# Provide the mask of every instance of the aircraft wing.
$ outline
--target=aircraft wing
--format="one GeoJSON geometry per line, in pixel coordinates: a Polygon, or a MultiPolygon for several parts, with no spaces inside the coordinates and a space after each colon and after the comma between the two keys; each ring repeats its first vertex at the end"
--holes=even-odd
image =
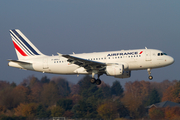
{"type": "Polygon", "coordinates": [[[84,67],[87,71],[88,72],[93,70],[94,69],[98,70],[96,69],[100,70],[99,71],[104,69],[106,65],[105,63],[95,61],[89,60],[82,58],[77,57],[69,55],[61,55],[69,60],[67,61],[73,64],[75,64],[81,67],[84,67]]]}

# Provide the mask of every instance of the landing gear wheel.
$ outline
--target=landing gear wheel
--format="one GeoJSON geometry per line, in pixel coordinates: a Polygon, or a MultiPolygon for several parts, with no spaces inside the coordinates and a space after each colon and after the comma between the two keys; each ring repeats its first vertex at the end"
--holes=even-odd
{"type": "Polygon", "coordinates": [[[150,76],[148,77],[150,81],[151,80],[153,79],[153,76],[150,76]]]}
{"type": "Polygon", "coordinates": [[[100,85],[101,84],[101,80],[99,79],[97,79],[96,82],[97,85],[100,85]]]}
{"type": "Polygon", "coordinates": [[[89,81],[93,84],[97,81],[95,80],[97,79],[93,78],[89,81]]]}

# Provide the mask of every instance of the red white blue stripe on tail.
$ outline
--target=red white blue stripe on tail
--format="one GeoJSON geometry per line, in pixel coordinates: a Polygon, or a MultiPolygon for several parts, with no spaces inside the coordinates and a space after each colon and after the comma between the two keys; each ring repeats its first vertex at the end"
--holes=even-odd
{"type": "Polygon", "coordinates": [[[14,30],[10,30],[10,33],[14,46],[18,56],[18,58],[22,57],[31,56],[43,55],[28,39],[21,31],[17,29],[12,29],[14,30]]]}

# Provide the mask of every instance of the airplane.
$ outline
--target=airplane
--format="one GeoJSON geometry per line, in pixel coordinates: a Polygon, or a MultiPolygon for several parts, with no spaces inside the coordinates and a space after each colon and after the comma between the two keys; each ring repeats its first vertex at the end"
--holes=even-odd
{"type": "Polygon", "coordinates": [[[98,52],[89,53],[75,54],[76,53],[70,54],[63,54],[57,53],[57,55],[47,56],[40,52],[30,41],[19,29],[11,29],[10,33],[15,49],[18,59],[19,60],[15,60],[9,59],[8,66],[14,67],[26,70],[38,71],[38,72],[58,74],[64,74],[68,75],[77,74],[77,75],[82,74],[87,74],[92,75],[90,82],[94,84],[100,85],[101,83],[100,76],[104,74],[108,76],[112,76],[116,78],[127,78],[131,77],[131,70],[147,70],[149,75],[148,79],[152,80],[153,78],[151,75],[151,69],[163,67],[170,65],[174,63],[174,59],[170,56],[163,52],[159,50],[154,49],[150,49],[144,48],[146,49],[123,50],[118,51],[98,52]],[[96,80],[95,75],[98,75],[96,80]]]}

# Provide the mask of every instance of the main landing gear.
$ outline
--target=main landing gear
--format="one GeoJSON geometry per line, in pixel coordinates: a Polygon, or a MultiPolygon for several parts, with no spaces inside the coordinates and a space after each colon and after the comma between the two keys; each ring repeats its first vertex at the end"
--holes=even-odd
{"type": "Polygon", "coordinates": [[[91,78],[91,81],[90,81],[93,85],[95,82],[98,86],[99,85],[101,84],[101,80],[99,79],[91,78]]]}
{"type": "Polygon", "coordinates": [[[92,84],[97,83],[95,84],[100,85],[101,84],[101,80],[99,79],[100,75],[99,73],[98,75],[98,79],[95,79],[94,77],[95,73],[92,73],[92,77],[90,81],[92,84]]]}
{"type": "Polygon", "coordinates": [[[149,80],[151,80],[153,79],[153,76],[151,76],[151,69],[149,67],[147,70],[149,75],[148,79],[149,77],[149,80]]]}

